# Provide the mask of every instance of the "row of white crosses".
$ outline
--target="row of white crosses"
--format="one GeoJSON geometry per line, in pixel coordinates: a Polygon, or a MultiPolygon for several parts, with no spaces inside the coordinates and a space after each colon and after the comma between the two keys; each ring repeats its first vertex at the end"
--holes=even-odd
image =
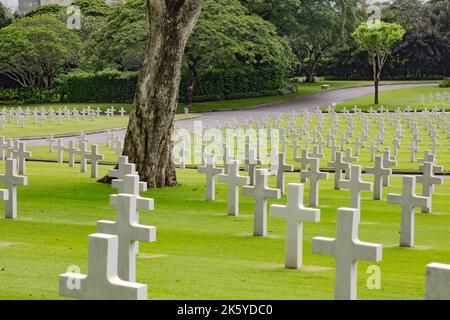
{"type": "Polygon", "coordinates": [[[5,201],[5,219],[17,219],[18,215],[17,200],[17,186],[25,186],[28,184],[28,180],[26,176],[22,176],[26,173],[26,160],[31,157],[31,152],[27,151],[25,142],[14,140],[10,138],[0,137],[0,159],[5,161],[5,174],[0,176],[0,183],[5,185],[5,189],[0,189],[0,200],[5,201]]]}
{"type": "Polygon", "coordinates": [[[109,147],[115,152],[117,156],[121,156],[123,152],[123,148],[124,142],[121,138],[119,134],[112,130],[107,130],[105,134],[106,138],[106,143],[107,147],[109,147]]]}
{"type": "MultiPolygon", "coordinates": [[[[335,299],[356,299],[356,260],[362,260],[381,261],[381,245],[363,243],[358,240],[359,209],[339,209],[338,214],[338,235],[336,239],[314,238],[313,253],[335,256],[337,261],[335,299]]],[[[207,175],[207,185],[214,186],[214,175],[219,174],[219,181],[228,183],[229,187],[228,196],[228,214],[238,216],[239,200],[239,185],[243,185],[243,195],[255,197],[254,206],[254,236],[267,236],[267,198],[280,199],[281,193],[279,189],[268,188],[268,181],[269,171],[265,169],[256,169],[255,186],[249,186],[249,177],[239,175],[239,162],[233,159],[228,166],[228,174],[223,174],[223,169],[216,168],[210,159],[204,167],[200,167],[198,171],[207,175]]],[[[288,184],[287,205],[272,205],[270,209],[273,217],[287,219],[285,261],[286,268],[298,269],[302,267],[302,233],[303,222],[320,222],[320,209],[304,208],[303,201],[304,184],[288,184]]],[[[352,172],[354,179],[359,177],[356,167],[360,171],[360,167],[354,166],[352,172]]],[[[207,199],[214,200],[214,195],[207,191],[207,199]]],[[[318,166],[318,159],[313,159],[313,169],[318,166]]],[[[310,175],[310,180],[315,181],[315,175],[310,175]]]]}
{"type": "Polygon", "coordinates": [[[20,174],[26,174],[26,160],[31,158],[32,153],[26,150],[26,143],[19,140],[15,140],[11,138],[6,138],[2,136],[0,138],[0,160],[3,160],[7,158],[11,158],[16,159],[16,164],[20,174]]]}
{"type": "MultiPolygon", "coordinates": [[[[44,107],[31,109],[27,106],[24,110],[22,107],[14,108],[3,108],[0,113],[0,130],[5,130],[5,123],[15,123],[16,127],[25,128],[27,123],[31,120],[34,125],[40,124],[41,127],[44,127],[47,120],[51,123],[56,123],[60,125],[64,124],[64,120],[68,121],[72,120],[77,124],[81,118],[83,120],[89,119],[93,121],[99,118],[104,113],[108,119],[114,116],[116,111],[115,107],[113,105],[104,112],[99,108],[95,109],[95,110],[88,106],[87,108],[83,108],[79,110],[76,108],[70,109],[66,107],[55,110],[51,107],[47,109],[44,107]]],[[[121,117],[125,117],[126,111],[122,106],[118,111],[121,117]]]]}
{"type": "MultiPolygon", "coordinates": [[[[318,238],[314,239],[313,252],[335,256],[337,261],[335,299],[356,299],[356,261],[360,259],[380,262],[382,246],[373,244],[362,243],[357,238],[357,226],[360,221],[361,208],[360,201],[360,193],[365,190],[372,191],[372,184],[361,180],[362,170],[360,166],[351,165],[350,162],[357,161],[351,154],[351,149],[347,148],[345,158],[340,152],[335,154],[336,163],[332,163],[338,173],[345,172],[347,180],[342,180],[339,173],[336,182],[336,189],[350,189],[350,209],[338,209],[338,237],[334,239],[328,239],[318,238]],[[337,248],[341,248],[342,252],[337,248]]],[[[222,174],[219,179],[223,182],[229,182],[229,193],[228,212],[237,215],[238,211],[238,188],[240,183],[244,185],[243,194],[255,197],[255,214],[254,235],[266,235],[266,204],[267,198],[280,199],[280,190],[267,188],[267,177],[270,173],[264,169],[257,169],[255,186],[245,186],[249,183],[248,177],[239,176],[239,163],[233,160],[232,167],[228,166],[228,174],[222,174]]],[[[366,170],[374,176],[374,200],[382,200],[382,186],[389,186],[389,177],[392,173],[391,167],[396,166],[396,161],[391,158],[390,149],[386,147],[383,156],[374,156],[375,166],[366,170]]],[[[296,230],[301,230],[301,224],[297,223],[288,224],[288,228],[286,244],[286,267],[296,268],[301,265],[301,250],[298,239],[302,238],[296,230]]],[[[302,170],[302,178],[312,177],[312,191],[317,189],[313,186],[321,177],[326,178],[318,169],[319,158],[309,157],[307,149],[302,149],[304,158],[296,157],[296,161],[301,162],[305,169],[302,170]],[[311,164],[311,171],[306,170],[307,164],[311,164]]],[[[210,162],[207,166],[209,170],[205,167],[199,168],[199,172],[206,173],[208,177],[207,185],[214,185],[214,175],[222,173],[222,169],[217,168],[210,162]]],[[[425,169],[423,177],[424,192],[429,194],[432,187],[429,183],[439,183],[430,179],[432,174],[429,168],[432,164],[428,163],[421,166],[425,169]]],[[[311,205],[318,205],[314,191],[310,196],[311,205]]],[[[402,219],[402,230],[411,225],[406,219],[402,219]]],[[[314,146],[314,155],[320,158],[318,146],[314,146]]],[[[284,154],[280,153],[279,162],[285,164],[284,154]]],[[[424,202],[422,210],[429,210],[430,205],[424,202]]],[[[295,138],[293,146],[296,155],[298,148],[295,138]]],[[[406,194],[416,196],[405,186],[406,194]]],[[[289,188],[300,190],[300,186],[289,185],[289,188]]],[[[294,200],[298,208],[304,208],[298,201],[294,200]]],[[[207,199],[214,199],[214,195],[209,192],[207,199]]],[[[280,210],[285,207],[274,205],[276,209],[280,210]]],[[[274,216],[283,216],[279,212],[274,216]]],[[[316,221],[316,216],[309,219],[316,221]]],[[[408,233],[402,232],[403,237],[408,233]]],[[[380,137],[380,144],[384,143],[380,137]]],[[[293,208],[294,204],[287,205],[293,208]]],[[[290,197],[292,192],[288,196],[288,202],[290,197]]]]}
{"type": "Polygon", "coordinates": [[[128,157],[120,156],[118,162],[118,168],[110,170],[108,174],[112,179],[112,187],[118,190],[118,194],[110,195],[110,205],[116,207],[116,221],[97,221],[97,233],[89,235],[88,260],[88,274],[86,275],[70,272],[60,275],[59,280],[59,291],[61,296],[88,300],[92,299],[99,300],[105,299],[116,300],[147,300],[147,285],[136,283],[136,260],[139,249],[139,241],[146,242],[156,242],[156,227],[139,224],[139,210],[145,210],[149,211],[154,209],[154,199],[142,197],[138,194],[147,190],[147,183],[139,181],[139,176],[135,169],[135,165],[128,162],[128,157]]]}
{"type": "Polygon", "coordinates": [[[91,178],[98,178],[98,165],[100,160],[104,160],[104,155],[98,153],[98,145],[94,144],[91,145],[90,151],[86,149],[88,149],[88,141],[85,132],[80,132],[77,141],[71,139],[66,146],[62,138],[55,138],[52,133],[47,140],[49,143],[49,152],[53,152],[56,151],[57,157],[57,163],[64,163],[64,153],[68,153],[68,167],[75,167],[75,159],[76,155],[80,155],[80,172],[84,173],[87,172],[87,163],[89,159],[91,166],[91,178]]]}

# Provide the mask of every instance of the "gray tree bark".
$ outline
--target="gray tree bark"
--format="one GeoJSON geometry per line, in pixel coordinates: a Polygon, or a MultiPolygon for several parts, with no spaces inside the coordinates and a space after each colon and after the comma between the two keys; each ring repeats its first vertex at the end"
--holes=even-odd
{"type": "Polygon", "coordinates": [[[181,72],[181,64],[186,43],[196,23],[201,11],[202,0],[146,0],[149,26],[149,40],[142,71],[137,86],[124,144],[124,150],[123,154],[129,157],[129,161],[136,164],[136,168],[140,175],[141,180],[147,182],[150,188],[158,188],[177,185],[175,166],[171,158],[172,146],[171,140],[174,128],[174,120],[178,103],[181,72]]]}

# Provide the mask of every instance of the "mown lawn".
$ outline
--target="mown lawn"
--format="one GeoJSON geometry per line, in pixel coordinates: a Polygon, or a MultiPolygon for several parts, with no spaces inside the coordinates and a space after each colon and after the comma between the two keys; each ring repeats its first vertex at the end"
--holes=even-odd
{"type": "Polygon", "coordinates": [[[344,107],[350,111],[355,106],[365,111],[369,110],[371,106],[375,109],[379,109],[381,105],[383,108],[394,111],[398,108],[403,109],[407,108],[421,110],[427,108],[429,109],[438,108],[442,110],[450,110],[450,104],[448,99],[445,99],[442,105],[436,98],[430,103],[427,97],[432,93],[435,97],[438,92],[442,95],[447,92],[450,92],[450,89],[446,88],[439,88],[436,84],[436,87],[423,87],[391,90],[389,91],[380,92],[380,104],[378,105],[374,105],[374,96],[372,95],[341,103],[337,105],[336,111],[341,111],[344,107]],[[425,105],[422,105],[421,100],[421,95],[425,95],[425,105]]]}
{"type": "MultiPolygon", "coordinates": [[[[204,202],[205,177],[192,170],[178,170],[180,187],[147,191],[144,196],[154,197],[156,208],[151,212],[140,212],[141,223],[157,226],[157,243],[140,243],[140,254],[137,261],[138,281],[148,285],[150,299],[332,299],[334,283],[334,259],[311,254],[311,239],[316,236],[335,237],[336,208],[348,206],[348,192],[332,190],[332,179],[320,183],[321,222],[304,224],[304,270],[288,270],[283,268],[285,225],[284,220],[268,218],[269,237],[252,237],[253,198],[241,197],[241,217],[226,216],[226,184],[217,184],[217,202],[204,202]]],[[[19,188],[19,219],[15,221],[0,220],[0,299],[58,299],[58,275],[65,272],[70,265],[78,265],[83,273],[87,273],[87,236],[95,231],[96,220],[115,218],[115,211],[108,203],[108,196],[114,192],[110,186],[97,183],[86,175],[78,173],[78,168],[70,169],[61,164],[28,163],[29,186],[19,188]]],[[[450,217],[449,204],[450,182],[447,178],[445,185],[436,187],[433,206],[435,211],[429,215],[416,213],[416,249],[399,248],[400,208],[382,201],[372,201],[370,193],[364,193],[362,199],[362,221],[359,232],[360,240],[383,244],[383,261],[378,264],[381,269],[381,290],[369,290],[366,285],[369,275],[366,271],[372,262],[360,262],[358,268],[358,298],[363,299],[423,299],[425,284],[425,265],[431,262],[450,263],[450,217]]],[[[400,176],[392,178],[392,186],[384,192],[400,192],[400,176]]],[[[298,174],[288,174],[287,182],[298,182],[298,174]]],[[[101,167],[100,171],[103,175],[109,167],[101,167]]],[[[279,201],[269,203],[285,203],[285,197],[279,201]]],[[[364,180],[371,181],[370,177],[364,176],[364,180]]],[[[275,186],[272,177],[269,185],[275,186]]]]}
{"type": "MultiPolygon", "coordinates": [[[[128,116],[121,117],[120,115],[108,118],[105,116],[91,120],[89,118],[81,119],[81,117],[77,123],[73,118],[69,120],[65,119],[61,125],[57,123],[56,117],[54,123],[51,123],[48,117],[45,123],[42,127],[39,119],[37,124],[35,124],[32,118],[28,121],[25,122],[25,126],[24,129],[19,121],[18,125],[14,120],[11,124],[6,121],[4,130],[0,130],[0,135],[8,137],[17,138],[42,137],[47,136],[52,133],[55,135],[65,135],[77,133],[81,131],[87,132],[91,132],[117,128],[122,128],[127,127],[128,121],[128,116]]],[[[184,119],[199,116],[192,114],[177,114],[175,119],[184,119]]]]}

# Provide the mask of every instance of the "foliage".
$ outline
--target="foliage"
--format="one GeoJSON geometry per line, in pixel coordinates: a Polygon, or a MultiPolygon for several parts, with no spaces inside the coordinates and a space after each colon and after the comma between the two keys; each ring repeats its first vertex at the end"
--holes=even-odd
{"type": "MultiPolygon", "coordinates": [[[[450,4],[448,0],[421,1],[417,0],[395,0],[390,3],[386,3],[382,11],[382,17],[384,21],[392,23],[399,23],[406,31],[404,38],[398,45],[396,51],[392,53],[391,58],[387,61],[383,70],[383,78],[388,79],[439,79],[446,75],[450,74],[450,64],[447,62],[450,56],[450,4]]],[[[318,72],[323,75],[329,75],[336,79],[371,79],[371,71],[367,63],[367,53],[358,50],[355,41],[348,41],[349,48],[333,53],[332,57],[325,59],[319,66],[318,72]]]]}
{"type": "Polygon", "coordinates": [[[442,80],[439,86],[442,88],[449,88],[450,86],[450,78],[446,78],[442,80]]]}
{"type": "Polygon", "coordinates": [[[65,24],[56,18],[50,15],[37,15],[32,17],[27,17],[17,20],[12,24],[0,30],[0,73],[4,74],[15,81],[23,87],[40,88],[47,88],[52,86],[54,78],[61,72],[68,70],[78,61],[81,42],[78,36],[73,32],[66,28],[65,24]]]}
{"type": "MultiPolygon", "coordinates": [[[[225,69],[204,69],[198,72],[197,77],[197,84],[194,89],[192,100],[194,102],[221,100],[227,100],[248,98],[253,97],[277,95],[283,94],[284,78],[284,70],[271,66],[267,66],[255,69],[250,65],[239,68],[225,69]]],[[[186,91],[182,89],[188,85],[189,79],[185,74],[182,79],[180,95],[180,100],[185,100],[186,91]]]]}
{"type": "Polygon", "coordinates": [[[74,6],[79,6],[84,17],[85,16],[94,16],[98,17],[101,16],[105,16],[109,14],[111,10],[110,6],[106,4],[104,0],[77,0],[71,4],[74,6]]]}
{"type": "Polygon", "coordinates": [[[401,41],[406,31],[398,24],[381,22],[380,28],[371,28],[366,23],[362,23],[355,31],[353,35],[360,48],[368,51],[369,55],[378,59],[383,64],[391,53],[394,47],[394,45],[401,41]]]}
{"type": "Polygon", "coordinates": [[[306,75],[307,82],[313,82],[317,64],[330,53],[337,48],[345,48],[352,32],[360,20],[358,0],[343,0],[339,1],[329,0],[282,0],[278,1],[264,0],[247,0],[243,2],[256,13],[267,19],[276,25],[280,34],[288,39],[291,47],[298,59],[299,65],[299,73],[306,75]]]}
{"type": "MultiPolygon", "coordinates": [[[[253,97],[278,95],[292,92],[293,88],[284,88],[284,71],[269,66],[259,69],[254,69],[250,65],[242,68],[228,69],[212,69],[200,71],[198,75],[198,85],[195,90],[193,100],[197,102],[248,98],[253,97]]],[[[61,94],[62,101],[69,102],[130,102],[134,99],[135,88],[140,72],[122,72],[115,70],[108,69],[97,73],[81,71],[80,70],[60,75],[55,82],[61,94]]],[[[184,91],[180,90],[180,100],[184,99],[184,91]]],[[[183,76],[181,89],[188,78],[183,76]]]]}
{"type": "MultiPolygon", "coordinates": [[[[265,77],[263,69],[279,70],[282,79],[286,71],[290,66],[294,59],[288,44],[285,40],[278,36],[277,31],[274,25],[255,15],[250,15],[247,9],[236,0],[206,0],[203,6],[202,13],[188,42],[185,52],[186,76],[183,83],[185,102],[191,104],[193,95],[197,95],[204,89],[196,90],[194,84],[198,84],[198,73],[206,69],[207,74],[210,70],[220,71],[227,69],[234,69],[234,73],[238,74],[237,68],[253,74],[244,80],[253,79],[257,82],[262,81],[265,77]],[[260,79],[254,76],[258,74],[260,79]]],[[[247,93],[252,95],[261,90],[252,90],[249,85],[248,90],[242,88],[231,91],[241,94],[247,93]]],[[[275,87],[269,82],[264,90],[277,90],[283,86],[283,79],[275,87]]],[[[223,96],[228,97],[227,90],[220,85],[216,88],[223,96]]],[[[234,75],[226,79],[234,80],[234,75]]],[[[234,86],[234,83],[229,83],[228,86],[234,86]]]]}
{"type": "Polygon", "coordinates": [[[124,4],[107,8],[111,12],[105,17],[103,21],[98,21],[90,37],[85,44],[82,62],[84,68],[91,71],[99,71],[108,68],[112,68],[127,71],[134,71],[139,70],[142,66],[144,53],[146,48],[147,40],[147,23],[145,15],[144,4],[144,0],[131,0],[124,4]]]}
{"type": "Polygon", "coordinates": [[[37,15],[48,14],[59,16],[64,15],[66,11],[66,7],[60,5],[54,4],[50,4],[48,5],[43,5],[35,8],[31,10],[25,14],[25,17],[33,17],[37,15]]]}
{"type": "MultiPolygon", "coordinates": [[[[186,97],[187,88],[193,87],[193,82],[207,81],[199,90],[191,91],[194,99],[209,100],[236,94],[253,96],[263,94],[257,87],[265,76],[263,73],[270,69],[269,74],[278,74],[275,78],[276,86],[271,82],[267,83],[263,91],[273,92],[283,87],[283,80],[279,81],[278,73],[284,77],[285,70],[288,69],[294,58],[287,42],[277,35],[276,28],[270,23],[255,15],[250,15],[247,9],[236,0],[206,0],[203,5],[202,14],[188,42],[185,52],[181,96],[186,97]],[[252,78],[256,83],[252,86],[247,86],[250,91],[243,90],[244,85],[236,89],[235,79],[239,69],[250,72],[248,79],[252,78]],[[219,80],[217,75],[227,69],[232,69],[219,80]],[[232,81],[228,84],[223,84],[223,79],[232,81]],[[218,87],[210,88],[215,83],[218,87]],[[200,72],[204,76],[197,76],[200,72]],[[256,75],[260,74],[259,80],[256,75]]],[[[123,71],[135,71],[140,70],[147,44],[147,22],[145,18],[144,0],[133,0],[124,4],[112,7],[111,12],[105,19],[104,24],[98,28],[86,42],[84,50],[82,67],[86,70],[97,72],[106,68],[111,68],[123,71]]]]}
{"type": "Polygon", "coordinates": [[[96,73],[81,71],[77,71],[67,74],[62,75],[57,79],[56,83],[62,95],[62,101],[69,102],[129,102],[133,99],[138,76],[138,72],[121,72],[109,69],[104,71],[96,73]]]}
{"type": "Polygon", "coordinates": [[[0,104],[19,103],[29,104],[34,103],[45,103],[56,102],[60,101],[60,95],[57,89],[42,89],[20,88],[10,88],[4,89],[0,88],[0,104]]]}
{"type": "Polygon", "coordinates": [[[379,97],[378,86],[381,79],[381,74],[384,66],[389,56],[392,52],[396,44],[401,41],[405,33],[405,31],[399,24],[393,23],[380,22],[380,26],[370,26],[366,23],[363,23],[354,31],[353,36],[361,49],[368,52],[373,69],[373,76],[375,88],[375,104],[379,104],[379,97]]]}
{"type": "Polygon", "coordinates": [[[428,74],[445,75],[450,73],[450,66],[448,63],[450,56],[450,2],[438,0],[423,3],[418,0],[396,0],[393,4],[384,10],[383,14],[386,16],[386,21],[394,22],[395,21],[399,23],[405,28],[406,32],[404,39],[400,45],[397,53],[393,58],[393,63],[387,66],[389,74],[397,74],[412,75],[416,77],[421,77],[428,74]]]}

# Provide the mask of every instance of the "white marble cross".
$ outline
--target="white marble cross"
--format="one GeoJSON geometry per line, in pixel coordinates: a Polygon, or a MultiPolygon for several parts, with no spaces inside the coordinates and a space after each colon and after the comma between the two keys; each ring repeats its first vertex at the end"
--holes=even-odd
{"type": "Polygon", "coordinates": [[[382,245],[363,242],[358,239],[359,213],[357,209],[339,208],[337,218],[337,234],[335,239],[331,238],[315,237],[312,244],[313,254],[319,254],[334,257],[336,261],[335,284],[335,291],[334,296],[336,300],[357,300],[357,261],[360,260],[380,262],[382,258],[382,245]]]}
{"type": "Polygon", "coordinates": [[[68,163],[69,167],[74,167],[75,165],[75,157],[76,153],[79,153],[80,149],[76,148],[75,145],[75,141],[71,140],[68,145],[65,149],[65,151],[67,151],[69,155],[68,159],[68,163]]]}
{"type": "Polygon", "coordinates": [[[335,154],[335,161],[329,162],[328,161],[328,166],[335,169],[334,180],[334,189],[336,190],[340,190],[339,183],[342,177],[342,173],[344,172],[348,172],[350,169],[350,164],[344,161],[342,152],[338,151],[335,154]]]}
{"type": "Polygon", "coordinates": [[[295,158],[298,154],[298,150],[302,147],[298,144],[298,137],[296,134],[293,138],[293,142],[291,146],[292,150],[293,149],[294,152],[294,156],[295,158]]]}
{"type": "Polygon", "coordinates": [[[47,140],[49,143],[49,152],[53,153],[54,149],[54,145],[57,141],[58,140],[54,139],[54,135],[52,134],[50,134],[48,139],[47,140]]]}
{"type": "Polygon", "coordinates": [[[254,185],[255,175],[257,166],[261,164],[262,162],[258,159],[257,158],[257,152],[253,149],[249,149],[248,166],[247,164],[248,169],[248,173],[250,180],[250,185],[254,185]]]}
{"type": "Polygon", "coordinates": [[[20,142],[18,143],[18,147],[17,149],[13,151],[13,156],[17,161],[18,168],[19,174],[25,174],[26,172],[26,159],[31,157],[32,155],[31,151],[26,151],[26,147],[25,142],[20,142]]]}
{"type": "Polygon", "coordinates": [[[243,196],[250,196],[254,197],[254,236],[267,236],[267,198],[280,199],[281,193],[279,189],[268,188],[268,177],[270,173],[267,169],[257,169],[255,176],[255,186],[243,186],[243,196]]]}
{"type": "MultiPolygon", "coordinates": [[[[110,178],[123,179],[123,177],[127,174],[136,174],[134,166],[133,169],[135,171],[131,172],[127,172],[125,173],[121,171],[121,165],[125,164],[129,164],[129,160],[127,156],[119,156],[117,161],[118,163],[118,168],[116,169],[109,169],[108,171],[108,175],[110,178]]],[[[132,164],[133,166],[135,165],[133,164],[132,164]]]]}
{"type": "MultiPolygon", "coordinates": [[[[310,165],[311,159],[308,154],[308,150],[307,148],[303,148],[302,150],[301,148],[301,156],[299,157],[294,157],[294,161],[296,162],[300,162],[300,171],[304,171],[308,169],[308,167],[309,163],[310,165]]],[[[305,182],[307,178],[300,176],[301,182],[305,182]]]]}
{"type": "Polygon", "coordinates": [[[59,276],[59,293],[61,296],[86,300],[147,300],[147,285],[121,280],[118,275],[118,261],[119,241],[118,236],[98,233],[89,235],[88,260],[88,274],[84,275],[75,273],[66,273],[59,276]],[[79,286],[75,285],[79,281],[79,286]]]}
{"type": "MultiPolygon", "coordinates": [[[[128,157],[124,156],[118,156],[118,169],[112,169],[108,170],[108,177],[113,178],[112,183],[112,188],[117,189],[119,193],[124,193],[125,191],[124,177],[127,175],[138,175],[138,173],[135,169],[135,164],[128,163],[128,157]]],[[[147,182],[139,182],[139,188],[138,192],[143,192],[147,191],[147,182]]]]}
{"type": "Polygon", "coordinates": [[[91,178],[97,178],[98,176],[98,161],[100,160],[104,160],[104,155],[100,154],[98,154],[98,145],[94,144],[92,145],[91,146],[91,151],[88,155],[91,165],[91,178]]]}
{"type": "Polygon", "coordinates": [[[81,131],[82,132],[79,132],[78,140],[78,144],[80,147],[83,142],[87,144],[88,142],[88,138],[87,140],[85,132],[81,131]]]}
{"type": "Polygon", "coordinates": [[[81,142],[79,147],[80,151],[79,150],[80,158],[80,171],[81,173],[85,173],[86,171],[87,163],[87,159],[90,154],[87,149],[87,143],[85,142],[81,142]]]}
{"type": "Polygon", "coordinates": [[[412,140],[411,142],[411,146],[406,148],[406,149],[410,151],[410,162],[415,162],[415,155],[419,150],[419,148],[417,146],[416,141],[412,140]]]}
{"type": "Polygon", "coordinates": [[[431,263],[426,266],[426,300],[450,300],[450,264],[435,263],[431,263]]]}
{"type": "Polygon", "coordinates": [[[317,158],[322,159],[324,158],[324,154],[319,151],[319,146],[317,145],[313,145],[313,150],[309,156],[311,158],[317,158]]]}
{"type": "Polygon", "coordinates": [[[400,246],[405,247],[414,247],[414,210],[415,206],[426,207],[430,206],[431,200],[429,197],[422,197],[416,196],[415,192],[416,188],[416,176],[403,176],[403,189],[402,194],[388,194],[387,202],[391,204],[396,204],[400,205],[402,209],[402,213],[400,235],[400,246]]]}
{"type": "Polygon", "coordinates": [[[209,156],[204,166],[200,167],[197,168],[198,173],[206,174],[206,190],[205,199],[208,201],[214,201],[215,199],[215,175],[222,174],[224,173],[224,170],[215,166],[214,161],[212,156],[209,156]]]}
{"type": "Polygon", "coordinates": [[[55,148],[56,148],[57,156],[57,162],[59,163],[63,163],[64,153],[65,146],[63,142],[63,139],[59,138],[58,140],[57,138],[57,144],[55,148]]]}
{"type": "Polygon", "coordinates": [[[360,148],[363,147],[364,147],[364,143],[362,142],[360,137],[356,137],[355,142],[355,156],[358,157],[360,156],[360,148]]]}
{"type": "Polygon", "coordinates": [[[417,177],[416,182],[423,184],[422,192],[422,196],[430,198],[430,202],[428,206],[423,206],[421,210],[423,214],[424,213],[432,213],[432,205],[433,185],[443,185],[443,178],[434,175],[433,168],[433,163],[429,162],[424,162],[423,167],[423,175],[417,177]]]}
{"type": "Polygon", "coordinates": [[[303,222],[320,222],[320,209],[305,208],[303,204],[304,184],[289,183],[288,186],[287,205],[271,205],[270,209],[270,213],[272,217],[282,218],[286,219],[286,242],[285,263],[285,267],[291,269],[300,269],[303,265],[302,261],[303,249],[303,222]]]}
{"type": "Polygon", "coordinates": [[[239,160],[231,160],[228,166],[228,174],[220,174],[217,181],[224,183],[228,183],[228,205],[227,209],[228,215],[237,216],[239,215],[239,185],[249,185],[250,181],[249,177],[241,176],[239,173],[239,160]]]}
{"type": "Polygon", "coordinates": [[[309,206],[313,206],[318,207],[319,205],[319,179],[323,179],[327,180],[329,177],[328,173],[320,172],[319,163],[319,159],[311,159],[311,164],[310,171],[301,171],[302,178],[303,177],[310,179],[309,198],[309,206]]]}
{"type": "Polygon", "coordinates": [[[138,241],[148,242],[152,242],[156,241],[156,228],[152,226],[139,225],[139,210],[154,210],[154,200],[149,198],[143,198],[138,195],[139,183],[139,175],[126,175],[124,178],[124,192],[117,195],[110,195],[110,205],[117,207],[117,214],[116,221],[97,221],[97,231],[101,233],[117,235],[119,238],[119,253],[118,274],[121,279],[134,282],[136,279],[136,258],[138,241]]]}
{"type": "Polygon", "coordinates": [[[361,191],[372,191],[372,183],[362,181],[362,170],[361,166],[357,165],[352,165],[350,168],[350,180],[339,180],[339,188],[350,191],[350,208],[361,210],[361,191]]]}
{"type": "Polygon", "coordinates": [[[276,173],[277,177],[277,187],[281,192],[283,195],[285,192],[285,172],[292,172],[294,169],[293,165],[290,165],[286,164],[285,159],[286,155],[283,153],[279,153],[278,160],[278,164],[276,173]]]}
{"type": "Polygon", "coordinates": [[[4,184],[8,192],[6,196],[4,192],[0,192],[0,198],[6,201],[5,204],[5,219],[17,219],[17,185],[25,186],[28,184],[28,180],[26,176],[20,176],[16,174],[16,159],[6,159],[5,174],[0,176],[0,183],[4,184]]]}
{"type": "Polygon", "coordinates": [[[367,147],[367,149],[371,151],[371,156],[370,161],[373,162],[375,161],[375,156],[377,151],[380,151],[380,147],[377,144],[375,140],[373,140],[371,146],[367,147]]]}
{"type": "MultiPolygon", "coordinates": [[[[397,166],[397,161],[391,159],[390,150],[389,148],[385,148],[383,156],[383,165],[385,168],[389,168],[397,166]]],[[[383,178],[383,186],[387,187],[388,186],[390,185],[390,175],[384,175],[383,178]]]]}
{"type": "Polygon", "coordinates": [[[384,167],[383,164],[383,157],[381,156],[377,156],[376,155],[374,168],[367,168],[366,171],[368,174],[372,174],[374,177],[374,192],[373,199],[376,200],[382,200],[383,194],[383,177],[387,175],[391,175],[392,174],[392,170],[384,167]]]}

